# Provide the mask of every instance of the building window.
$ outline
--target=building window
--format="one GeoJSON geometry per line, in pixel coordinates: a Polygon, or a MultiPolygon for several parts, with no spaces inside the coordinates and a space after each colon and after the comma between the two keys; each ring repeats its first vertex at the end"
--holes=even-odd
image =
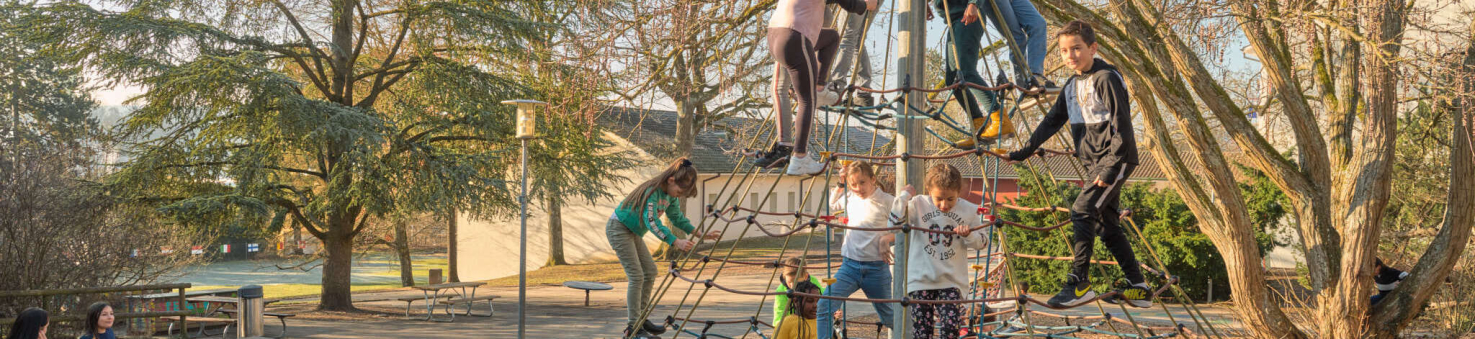
{"type": "Polygon", "coordinates": [[[755,211],[759,211],[759,193],[750,193],[749,209],[755,211]]]}
{"type": "Polygon", "coordinates": [[[769,212],[777,212],[776,206],[777,202],[776,193],[769,193],[767,200],[767,205],[769,209],[769,212]]]}
{"type": "Polygon", "coordinates": [[[797,205],[796,194],[795,192],[787,192],[788,200],[788,212],[793,212],[797,211],[796,206],[797,205]]]}

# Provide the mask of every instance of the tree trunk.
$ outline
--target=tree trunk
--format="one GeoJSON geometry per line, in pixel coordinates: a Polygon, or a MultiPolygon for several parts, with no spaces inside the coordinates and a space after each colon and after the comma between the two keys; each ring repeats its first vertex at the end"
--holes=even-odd
{"type": "Polygon", "coordinates": [[[322,238],[326,257],[323,272],[319,310],[332,311],[357,311],[352,302],[351,285],[352,258],[354,245],[350,233],[353,226],[352,218],[338,218],[344,220],[330,220],[336,225],[322,238]]]}
{"type": "Polygon", "coordinates": [[[561,216],[561,202],[549,196],[546,200],[548,213],[549,243],[549,257],[545,266],[567,265],[564,255],[561,216]]]}
{"type": "Polygon", "coordinates": [[[695,109],[692,103],[685,99],[678,99],[676,102],[678,117],[676,128],[676,135],[675,156],[680,157],[689,157],[693,148],[694,140],[694,136],[696,132],[696,118],[695,109]]]}
{"type": "Polygon", "coordinates": [[[296,255],[303,255],[304,253],[302,243],[303,245],[302,236],[302,224],[294,219],[293,218],[289,218],[293,225],[293,242],[289,245],[292,247],[291,252],[296,255]]]}
{"type": "Polygon", "coordinates": [[[394,225],[395,239],[393,245],[398,255],[400,266],[400,272],[403,287],[409,287],[415,285],[409,238],[408,226],[405,218],[395,218],[394,225]]]}
{"type": "MultiPolygon", "coordinates": [[[[1455,68],[1454,75],[1446,78],[1455,91],[1448,95],[1461,96],[1450,100],[1443,107],[1453,118],[1450,157],[1450,177],[1443,225],[1429,247],[1410,271],[1410,277],[1372,309],[1369,321],[1372,336],[1379,338],[1397,338],[1399,331],[1412,321],[1445,279],[1465,251],[1475,227],[1475,180],[1467,179],[1475,176],[1475,154],[1472,147],[1475,139],[1475,105],[1471,104],[1470,97],[1475,91],[1475,80],[1470,79],[1475,73],[1475,42],[1467,48],[1463,65],[1455,68]]],[[[1471,23],[1469,35],[1475,41],[1475,23],[1471,23]]]]}
{"type": "Polygon", "coordinates": [[[1352,160],[1346,168],[1338,172],[1336,182],[1349,185],[1333,191],[1346,193],[1334,198],[1333,214],[1342,218],[1342,257],[1337,285],[1323,292],[1320,308],[1321,335],[1331,338],[1363,338],[1369,329],[1365,323],[1369,306],[1367,286],[1371,284],[1374,273],[1373,265],[1387,204],[1390,196],[1392,163],[1396,159],[1394,150],[1397,133],[1398,57],[1405,18],[1403,1],[1384,0],[1374,4],[1366,4],[1370,13],[1364,20],[1368,32],[1374,34],[1375,44],[1364,44],[1369,50],[1362,66],[1366,79],[1366,102],[1361,137],[1355,146],[1352,160]]]}
{"type": "Polygon", "coordinates": [[[447,282],[460,282],[458,274],[458,254],[457,245],[458,241],[457,232],[457,213],[455,208],[451,207],[448,217],[448,271],[447,282]]]}

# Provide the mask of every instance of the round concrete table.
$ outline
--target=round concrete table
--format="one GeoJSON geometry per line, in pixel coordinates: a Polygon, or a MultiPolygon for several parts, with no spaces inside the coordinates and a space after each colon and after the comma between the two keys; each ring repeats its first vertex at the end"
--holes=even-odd
{"type": "Polygon", "coordinates": [[[563,285],[570,288],[584,290],[586,295],[585,302],[585,307],[589,306],[589,295],[591,290],[610,290],[614,287],[608,284],[596,282],[580,281],[567,281],[563,283],[563,285]]]}

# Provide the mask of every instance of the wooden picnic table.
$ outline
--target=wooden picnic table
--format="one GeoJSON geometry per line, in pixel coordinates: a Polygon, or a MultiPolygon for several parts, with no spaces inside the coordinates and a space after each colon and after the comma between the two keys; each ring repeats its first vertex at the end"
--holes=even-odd
{"type": "Polygon", "coordinates": [[[454,321],[455,316],[453,309],[459,301],[465,301],[469,315],[475,297],[476,288],[485,285],[485,282],[455,282],[449,283],[414,286],[411,288],[421,290],[424,296],[427,309],[427,316],[426,321],[439,321],[434,318],[434,308],[440,298],[444,296],[449,296],[454,293],[462,298],[452,299],[447,302],[441,302],[445,305],[446,313],[451,317],[447,322],[454,321]],[[467,291],[468,287],[470,290],[469,294],[467,291]]]}

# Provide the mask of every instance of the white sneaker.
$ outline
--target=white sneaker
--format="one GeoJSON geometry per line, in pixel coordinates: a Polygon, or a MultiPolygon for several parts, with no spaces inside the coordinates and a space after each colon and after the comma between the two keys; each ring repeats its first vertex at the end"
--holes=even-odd
{"type": "Polygon", "coordinates": [[[824,89],[816,92],[816,96],[815,98],[817,106],[833,106],[838,104],[840,100],[840,94],[827,87],[824,89]]]}
{"type": "Polygon", "coordinates": [[[819,173],[825,169],[825,164],[806,157],[791,156],[789,163],[786,169],[786,174],[791,175],[814,175],[819,173]]]}

